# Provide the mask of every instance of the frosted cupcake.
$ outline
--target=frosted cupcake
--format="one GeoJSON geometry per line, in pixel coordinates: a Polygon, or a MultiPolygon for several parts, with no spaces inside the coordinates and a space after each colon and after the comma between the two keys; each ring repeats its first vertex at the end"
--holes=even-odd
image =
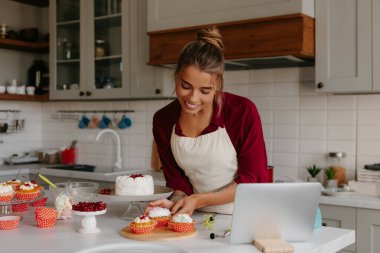
{"type": "Polygon", "coordinates": [[[12,186],[7,184],[0,184],[0,202],[9,202],[13,197],[15,193],[15,192],[12,186]]]}
{"type": "Polygon", "coordinates": [[[15,189],[16,189],[22,184],[24,183],[20,180],[16,179],[11,179],[13,180],[9,180],[9,181],[5,183],[8,185],[14,186],[12,187],[15,189]]]}
{"type": "Polygon", "coordinates": [[[156,223],[154,220],[149,219],[149,217],[147,216],[142,216],[135,218],[135,220],[129,224],[129,228],[130,228],[132,233],[139,234],[147,234],[152,232],[155,227],[156,223]]]}
{"type": "Polygon", "coordinates": [[[169,209],[160,207],[155,207],[151,209],[148,214],[149,218],[156,221],[156,227],[167,227],[171,217],[171,213],[169,209]]]}
{"type": "Polygon", "coordinates": [[[16,191],[16,197],[20,199],[29,200],[33,199],[39,196],[41,189],[41,187],[40,186],[29,181],[21,185],[20,186],[16,191]]]}
{"type": "Polygon", "coordinates": [[[187,214],[179,214],[174,216],[169,224],[169,225],[173,231],[182,233],[186,233],[193,232],[195,229],[195,221],[187,214]]]}

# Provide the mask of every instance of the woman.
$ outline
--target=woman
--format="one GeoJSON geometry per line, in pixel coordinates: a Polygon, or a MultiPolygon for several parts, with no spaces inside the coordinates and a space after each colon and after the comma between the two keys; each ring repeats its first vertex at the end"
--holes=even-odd
{"type": "Polygon", "coordinates": [[[255,106],[249,99],[228,93],[223,92],[224,59],[222,38],[219,32],[215,27],[198,31],[196,40],[186,45],[180,55],[175,73],[176,91],[177,99],[157,112],[153,119],[153,132],[167,185],[175,190],[169,199],[162,199],[149,203],[146,213],[154,206],[159,206],[171,209],[172,214],[179,213],[186,213],[191,215],[196,208],[202,211],[232,214],[235,191],[238,183],[249,183],[264,182],[268,181],[267,159],[260,118],[255,106]]]}

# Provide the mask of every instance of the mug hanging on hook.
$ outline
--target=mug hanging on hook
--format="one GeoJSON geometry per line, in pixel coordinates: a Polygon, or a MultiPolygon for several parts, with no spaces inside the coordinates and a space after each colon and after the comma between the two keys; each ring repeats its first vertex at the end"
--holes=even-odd
{"type": "Polygon", "coordinates": [[[120,129],[124,129],[129,128],[132,124],[132,123],[131,119],[124,114],[120,120],[118,124],[118,126],[120,129]]]}
{"type": "Polygon", "coordinates": [[[98,116],[97,117],[96,112],[94,112],[93,116],[92,114],[91,120],[88,125],[89,128],[98,128],[98,127],[100,120],[98,116]]]}

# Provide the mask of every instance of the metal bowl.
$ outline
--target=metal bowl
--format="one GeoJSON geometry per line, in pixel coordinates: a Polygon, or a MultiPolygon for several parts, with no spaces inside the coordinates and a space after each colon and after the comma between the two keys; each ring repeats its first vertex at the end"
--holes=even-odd
{"type": "Polygon", "coordinates": [[[8,129],[8,123],[0,123],[0,133],[6,133],[8,129]]]}

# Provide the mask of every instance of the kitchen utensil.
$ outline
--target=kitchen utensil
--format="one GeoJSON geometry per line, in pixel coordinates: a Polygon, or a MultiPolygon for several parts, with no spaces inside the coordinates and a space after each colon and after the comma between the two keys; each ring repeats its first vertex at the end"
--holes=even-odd
{"type": "Polygon", "coordinates": [[[56,188],[58,187],[54,184],[48,179],[39,173],[38,172],[38,176],[47,183],[54,188],[56,188]]]}
{"type": "Polygon", "coordinates": [[[6,133],[8,129],[8,123],[0,123],[0,133],[6,133]]]}

